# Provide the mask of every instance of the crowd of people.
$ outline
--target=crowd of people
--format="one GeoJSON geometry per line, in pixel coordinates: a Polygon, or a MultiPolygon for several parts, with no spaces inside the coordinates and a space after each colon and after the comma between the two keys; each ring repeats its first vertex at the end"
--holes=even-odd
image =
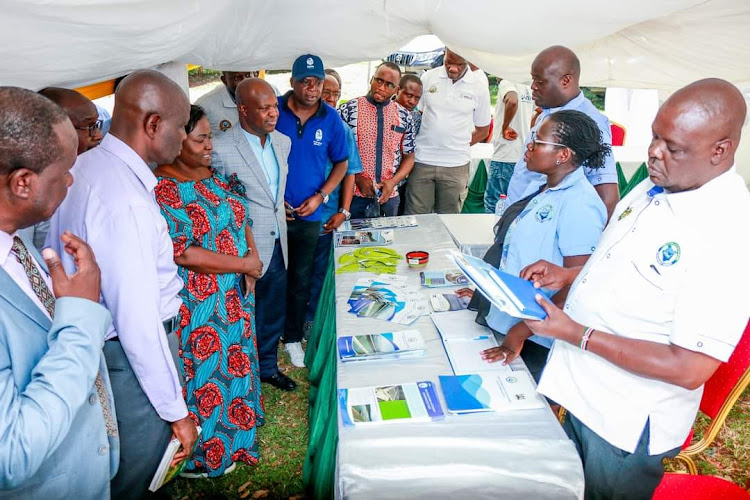
{"type": "MultiPolygon", "coordinates": [[[[331,253],[332,231],[351,218],[459,212],[468,190],[470,146],[489,137],[491,114],[487,77],[446,47],[444,64],[417,77],[386,61],[376,69],[367,94],[340,104],[342,78],[313,54],[301,55],[292,66],[289,92],[283,95],[253,72],[223,72],[221,86],[191,105],[182,88],[156,70],[138,70],[119,82],[107,135],[95,105],[76,91],[51,87],[36,93],[15,87],[0,87],[0,266],[0,498],[143,498],[169,440],[176,437],[183,446],[174,461],[189,458],[186,477],[217,477],[259,460],[257,428],[265,423],[262,382],[292,392],[297,384],[278,368],[280,340],[295,366],[304,367],[303,339],[309,333],[331,253]]],[[[677,91],[661,107],[654,122],[648,162],[650,178],[619,202],[609,122],[580,91],[580,61],[570,49],[556,45],[540,52],[531,66],[531,86],[500,81],[485,207],[491,213],[502,194],[509,200],[485,260],[498,268],[536,282],[548,319],[519,322],[469,290],[478,321],[504,336],[501,346],[482,353],[488,360],[506,363],[521,355],[549,401],[568,410],[564,426],[582,458],[587,498],[649,498],[663,474],[662,458],[675,456],[693,424],[704,381],[730,356],[750,315],[739,289],[750,272],[717,255],[718,249],[741,249],[750,244],[748,227],[729,223],[726,214],[750,214],[750,194],[733,166],[747,107],[739,90],[723,80],[705,79],[677,91]]]]}

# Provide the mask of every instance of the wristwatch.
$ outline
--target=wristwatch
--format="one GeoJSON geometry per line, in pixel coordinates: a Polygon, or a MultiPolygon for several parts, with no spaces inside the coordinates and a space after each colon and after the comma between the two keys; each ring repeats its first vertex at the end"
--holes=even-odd
{"type": "Polygon", "coordinates": [[[316,194],[318,194],[321,196],[323,200],[323,204],[327,204],[329,200],[329,195],[325,193],[322,190],[318,189],[320,190],[316,190],[316,194]]]}
{"type": "Polygon", "coordinates": [[[346,221],[350,220],[351,216],[351,213],[347,210],[343,208],[340,208],[338,212],[343,214],[345,215],[345,219],[346,221]]]}

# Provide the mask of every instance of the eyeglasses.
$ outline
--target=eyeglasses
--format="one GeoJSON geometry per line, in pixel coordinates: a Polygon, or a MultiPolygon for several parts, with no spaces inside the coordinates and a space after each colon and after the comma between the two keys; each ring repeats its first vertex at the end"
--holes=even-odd
{"type": "MultiPolygon", "coordinates": [[[[529,142],[532,146],[532,150],[535,149],[537,144],[543,144],[556,146],[561,147],[569,148],[567,145],[559,143],[540,140],[537,139],[538,136],[536,131],[531,131],[531,138],[529,142]]],[[[572,150],[570,151],[575,154],[572,150]]]]}
{"type": "Polygon", "coordinates": [[[378,77],[373,77],[372,80],[373,81],[379,86],[385,86],[388,90],[392,90],[396,88],[396,86],[394,83],[390,82],[378,77]]]}
{"type": "Polygon", "coordinates": [[[325,97],[331,97],[337,99],[341,98],[341,92],[336,92],[328,90],[323,90],[321,94],[325,97]]]}
{"type": "Polygon", "coordinates": [[[80,127],[76,126],[75,128],[79,130],[83,130],[88,131],[89,138],[90,137],[94,137],[96,133],[96,131],[101,130],[103,124],[103,120],[99,119],[94,123],[90,125],[84,127],[80,127]]]}

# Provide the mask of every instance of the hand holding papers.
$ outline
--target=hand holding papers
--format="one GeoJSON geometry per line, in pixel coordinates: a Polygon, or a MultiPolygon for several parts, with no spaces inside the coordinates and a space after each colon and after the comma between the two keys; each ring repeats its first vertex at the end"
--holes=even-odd
{"type": "Polygon", "coordinates": [[[477,286],[477,290],[485,296],[495,307],[511,316],[523,319],[543,320],[547,315],[543,308],[536,302],[535,297],[540,291],[535,288],[532,283],[494,268],[480,259],[457,252],[452,252],[451,256],[459,267],[470,280],[477,286]]]}

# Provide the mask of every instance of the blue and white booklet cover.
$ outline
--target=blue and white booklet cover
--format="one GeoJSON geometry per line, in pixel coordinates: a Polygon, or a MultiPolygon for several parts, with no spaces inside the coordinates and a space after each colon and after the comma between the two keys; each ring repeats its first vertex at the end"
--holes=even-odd
{"type": "Polygon", "coordinates": [[[442,419],[444,414],[433,383],[429,381],[421,381],[409,383],[362,388],[338,389],[339,410],[341,414],[343,425],[352,426],[382,423],[417,421],[428,421],[442,419]]]}
{"type": "Polygon", "coordinates": [[[496,412],[545,408],[545,403],[537,392],[530,374],[524,371],[517,371],[510,373],[504,372],[484,372],[480,374],[471,374],[439,376],[440,384],[446,403],[448,412],[458,414],[481,412],[496,412]]]}
{"type": "Polygon", "coordinates": [[[545,310],[536,302],[535,295],[543,293],[535,288],[531,282],[504,272],[497,269],[482,260],[453,250],[451,256],[458,266],[477,287],[480,292],[494,305],[500,310],[516,318],[542,320],[547,316],[545,310]]]}
{"type": "Polygon", "coordinates": [[[339,337],[337,341],[339,356],[343,362],[383,359],[395,359],[424,356],[425,341],[418,330],[403,330],[405,331],[339,337]]]}

